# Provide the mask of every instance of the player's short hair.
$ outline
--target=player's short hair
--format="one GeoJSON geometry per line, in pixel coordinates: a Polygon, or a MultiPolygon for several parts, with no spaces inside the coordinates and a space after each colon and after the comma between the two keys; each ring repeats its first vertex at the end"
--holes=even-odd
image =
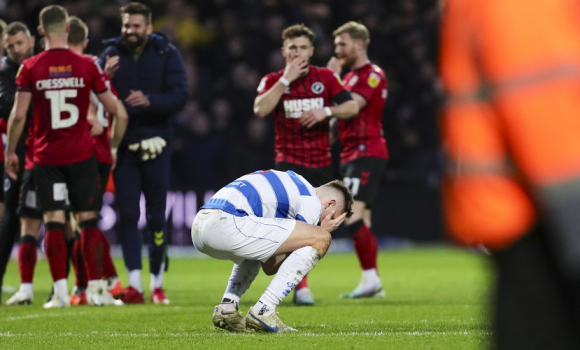
{"type": "Polygon", "coordinates": [[[344,203],[343,212],[346,213],[346,218],[350,218],[353,214],[352,207],[354,202],[354,198],[351,192],[344,182],[340,180],[334,180],[327,183],[321,187],[329,187],[341,193],[344,199],[344,203]]]}
{"type": "Polygon", "coordinates": [[[4,34],[13,36],[20,32],[23,32],[27,37],[31,37],[31,34],[29,29],[24,23],[19,21],[14,21],[16,22],[12,22],[7,26],[6,27],[4,31],[4,34]]]}
{"type": "Polygon", "coordinates": [[[126,5],[122,7],[121,8],[121,14],[124,15],[124,14],[135,15],[139,14],[144,16],[146,20],[147,25],[148,24],[152,23],[152,14],[150,8],[144,4],[143,4],[139,2],[131,2],[126,5]]]}
{"type": "Polygon", "coordinates": [[[1,19],[0,20],[0,35],[1,35],[5,32],[7,25],[5,21],[1,19]]]}
{"type": "Polygon", "coordinates": [[[45,36],[49,36],[50,32],[63,30],[66,26],[67,21],[68,17],[68,13],[66,9],[59,5],[51,5],[43,8],[39,15],[39,20],[41,28],[44,32],[45,36]]]}
{"type": "Polygon", "coordinates": [[[366,49],[370,42],[370,35],[368,29],[362,24],[354,21],[350,21],[337,28],[333,33],[334,37],[338,36],[344,33],[348,33],[352,39],[358,40],[362,40],[364,44],[364,48],[366,49]]]}
{"type": "Polygon", "coordinates": [[[291,26],[290,26],[283,30],[282,35],[282,40],[284,41],[287,39],[292,39],[303,36],[308,38],[312,44],[314,44],[315,36],[312,30],[307,27],[306,25],[302,24],[296,24],[291,26]]]}
{"type": "Polygon", "coordinates": [[[83,44],[88,38],[88,31],[89,33],[88,26],[81,19],[75,16],[70,16],[68,21],[70,28],[68,38],[68,43],[72,45],[79,45],[83,44]]]}

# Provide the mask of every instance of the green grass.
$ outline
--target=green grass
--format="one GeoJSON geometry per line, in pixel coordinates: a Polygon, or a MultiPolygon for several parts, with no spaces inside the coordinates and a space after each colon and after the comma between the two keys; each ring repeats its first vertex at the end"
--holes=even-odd
{"type": "MultiPolygon", "coordinates": [[[[423,248],[410,250],[381,252],[379,267],[387,293],[386,299],[343,300],[338,298],[339,294],[353,289],[358,282],[360,271],[355,255],[351,253],[331,254],[324,258],[310,274],[309,282],[317,304],[313,307],[293,307],[289,296],[278,309],[281,318],[300,332],[293,334],[233,334],[215,329],[211,321],[212,307],[220,301],[232,266],[230,262],[207,259],[173,259],[164,284],[171,304],[167,306],[147,304],[100,308],[85,306],[54,310],[42,310],[42,304],[48,293],[51,284],[46,261],[39,262],[35,276],[35,303],[30,306],[0,307],[0,349],[236,349],[464,349],[482,349],[490,347],[489,317],[487,300],[488,286],[491,275],[485,258],[477,254],[446,248],[423,248]]],[[[271,279],[261,273],[242,300],[241,308],[244,313],[254,304],[271,279]]],[[[15,286],[19,284],[17,264],[11,262],[3,284],[15,286]]],[[[122,262],[118,259],[116,263],[120,272],[124,270],[122,262]]],[[[122,280],[126,283],[126,275],[121,273],[122,280]]],[[[147,285],[149,277],[144,275],[144,280],[147,285]]],[[[10,296],[3,294],[3,302],[10,296]]]]}

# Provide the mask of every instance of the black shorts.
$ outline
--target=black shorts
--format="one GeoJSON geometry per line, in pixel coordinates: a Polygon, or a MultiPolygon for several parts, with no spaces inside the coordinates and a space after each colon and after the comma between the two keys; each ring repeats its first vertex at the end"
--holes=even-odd
{"type": "Polygon", "coordinates": [[[18,203],[17,211],[17,215],[21,217],[31,218],[36,219],[42,219],[42,213],[39,206],[38,198],[35,183],[34,184],[33,169],[26,169],[23,173],[21,181],[20,195],[18,203]]]}
{"type": "Polygon", "coordinates": [[[343,180],[352,193],[355,200],[364,202],[369,207],[376,197],[380,186],[381,180],[387,164],[387,159],[364,157],[362,158],[358,158],[346,163],[341,164],[340,168],[343,180]]]}
{"type": "Polygon", "coordinates": [[[98,162],[98,168],[97,193],[95,199],[95,208],[98,212],[102,208],[103,200],[103,196],[107,187],[109,176],[112,166],[112,164],[109,164],[98,162]]]}
{"type": "Polygon", "coordinates": [[[302,176],[314,187],[318,187],[323,185],[333,180],[333,173],[332,166],[323,167],[319,168],[310,168],[296,165],[291,163],[281,162],[276,162],[275,166],[277,170],[282,171],[286,171],[290,170],[302,176]]]}
{"type": "Polygon", "coordinates": [[[70,211],[75,212],[91,211],[96,210],[97,185],[98,175],[98,167],[96,159],[93,155],[91,158],[80,162],[63,165],[49,166],[35,165],[34,170],[34,175],[40,207],[43,212],[67,209],[67,205],[70,201],[70,211]]]}

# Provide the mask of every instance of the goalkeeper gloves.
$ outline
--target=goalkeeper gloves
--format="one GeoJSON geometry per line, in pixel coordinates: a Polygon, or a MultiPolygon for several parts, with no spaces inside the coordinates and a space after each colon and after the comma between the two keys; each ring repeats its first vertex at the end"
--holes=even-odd
{"type": "Polygon", "coordinates": [[[135,152],[140,150],[141,154],[141,160],[144,161],[155,159],[157,155],[161,154],[163,150],[166,145],[166,141],[162,138],[157,136],[147,139],[145,139],[140,142],[128,145],[129,150],[135,152]]]}

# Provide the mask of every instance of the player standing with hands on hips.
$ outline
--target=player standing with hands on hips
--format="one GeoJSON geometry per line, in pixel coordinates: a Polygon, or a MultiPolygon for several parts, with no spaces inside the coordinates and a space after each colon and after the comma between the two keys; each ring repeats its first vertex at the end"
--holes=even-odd
{"type": "Polygon", "coordinates": [[[341,145],[341,172],[345,183],[350,189],[354,196],[353,216],[345,222],[353,240],[355,249],[363,271],[359,285],[352,291],[341,296],[345,298],[374,297],[384,297],[385,293],[377,269],[378,246],[376,237],[371,233],[371,205],[376,197],[383,173],[387,164],[388,153],[381,120],[387,96],[387,84],[383,70],[369,60],[367,53],[370,36],[366,26],[352,21],[343,25],[333,32],[336,56],[329,61],[328,67],[338,74],[345,68],[351,70],[344,77],[345,86],[361,109],[357,117],[339,120],[339,137],[341,145]]]}
{"type": "Polygon", "coordinates": [[[99,63],[110,77],[127,110],[129,121],[124,138],[117,152],[117,163],[114,173],[116,192],[116,202],[120,211],[119,235],[126,267],[128,271],[129,286],[123,299],[124,303],[144,303],[144,295],[141,280],[141,251],[142,241],[138,227],[140,212],[140,196],[143,191],[146,203],[146,216],[149,236],[149,252],[151,280],[150,286],[152,303],[169,304],[162,288],[163,274],[167,266],[167,246],[165,208],[169,184],[170,150],[166,145],[172,134],[170,118],[184,107],[187,98],[186,74],[182,56],[163,34],[153,33],[151,11],[146,5],[136,2],[131,2],[121,8],[122,25],[121,36],[103,41],[107,46],[100,58],[99,63]]]}

